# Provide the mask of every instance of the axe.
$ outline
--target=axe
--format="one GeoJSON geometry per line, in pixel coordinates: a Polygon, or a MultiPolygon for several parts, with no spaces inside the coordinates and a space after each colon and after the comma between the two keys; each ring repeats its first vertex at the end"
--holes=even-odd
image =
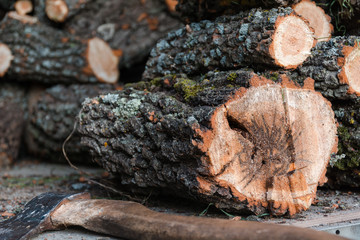
{"type": "Polygon", "coordinates": [[[167,239],[182,239],[207,240],[212,239],[225,240],[240,239],[269,240],[273,239],[316,240],[323,239],[330,240],[345,239],[338,236],[309,229],[254,222],[241,221],[173,215],[153,211],[136,202],[99,199],[90,199],[90,193],[68,194],[45,193],[36,197],[27,203],[21,213],[7,220],[0,223],[0,240],[6,240],[29,239],[33,236],[47,230],[59,230],[71,226],[79,226],[92,231],[126,239],[167,239]]]}

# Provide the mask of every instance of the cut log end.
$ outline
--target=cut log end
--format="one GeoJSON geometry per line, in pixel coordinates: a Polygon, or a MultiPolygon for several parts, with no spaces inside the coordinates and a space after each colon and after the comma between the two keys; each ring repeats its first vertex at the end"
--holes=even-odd
{"type": "Polygon", "coordinates": [[[314,33],[317,40],[320,41],[326,41],[330,40],[333,29],[333,27],[331,23],[330,22],[331,18],[325,13],[323,9],[317,6],[316,7],[316,3],[309,0],[304,0],[299,3],[293,6],[294,11],[308,21],[310,26],[314,29],[314,33]]]}
{"type": "Polygon", "coordinates": [[[4,76],[11,65],[11,62],[13,59],[14,58],[11,52],[11,51],[7,45],[0,43],[0,77],[2,77],[4,76]]]}
{"type": "Polygon", "coordinates": [[[167,6],[169,11],[171,12],[175,12],[176,10],[176,5],[178,4],[178,0],[165,0],[165,2],[167,6]]]}
{"type": "Polygon", "coordinates": [[[343,67],[339,77],[342,82],[348,84],[349,86],[349,92],[350,94],[354,93],[360,96],[360,77],[359,79],[360,73],[360,48],[358,44],[356,44],[355,47],[349,47],[347,46],[343,49],[345,57],[345,63],[343,67]]]}
{"type": "Polygon", "coordinates": [[[57,22],[64,22],[66,19],[68,15],[69,11],[68,7],[65,1],[63,0],[47,0],[45,10],[46,14],[50,20],[57,22]]]}
{"type": "Polygon", "coordinates": [[[99,38],[93,38],[88,41],[87,60],[89,65],[88,67],[91,71],[97,78],[99,81],[107,83],[116,83],[119,77],[119,72],[118,67],[119,59],[114,53],[110,46],[106,42],[99,38]]]}
{"type": "Polygon", "coordinates": [[[27,0],[19,0],[15,3],[15,7],[14,5],[16,12],[20,15],[25,15],[33,11],[33,5],[31,1],[27,0]]]}
{"type": "Polygon", "coordinates": [[[273,37],[273,41],[270,47],[270,53],[275,61],[278,65],[288,69],[295,68],[302,63],[309,56],[311,48],[314,46],[316,41],[313,36],[313,31],[301,17],[293,15],[278,18],[276,25],[276,29],[273,37]]]}
{"type": "MultiPolygon", "coordinates": [[[[319,180],[323,182],[323,176],[337,140],[336,134],[337,130],[333,112],[327,100],[313,90],[293,87],[289,88],[279,84],[270,84],[266,80],[265,85],[259,85],[243,91],[223,106],[217,109],[212,118],[212,131],[199,132],[204,142],[198,145],[202,151],[206,152],[207,156],[202,159],[214,184],[230,188],[232,193],[241,201],[247,201],[250,206],[259,206],[267,208],[275,215],[294,214],[310,207],[313,197],[314,199],[319,180]]],[[[205,186],[204,193],[209,189],[203,182],[199,182],[200,186],[205,186]]]]}

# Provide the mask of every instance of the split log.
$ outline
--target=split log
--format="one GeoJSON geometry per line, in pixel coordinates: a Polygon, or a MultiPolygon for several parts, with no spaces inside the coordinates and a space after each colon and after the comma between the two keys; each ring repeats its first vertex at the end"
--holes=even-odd
{"type": "Polygon", "coordinates": [[[130,1],[126,0],[94,0],[85,5],[84,9],[70,20],[66,22],[64,27],[70,32],[87,38],[91,38],[96,36],[106,41],[112,48],[117,50],[118,55],[121,55],[120,68],[124,67],[129,68],[135,64],[142,62],[147,58],[151,50],[159,39],[163,37],[170,31],[183,26],[180,21],[172,17],[167,10],[167,6],[163,0],[134,0],[130,1]]]}
{"type": "Polygon", "coordinates": [[[299,0],[291,0],[287,1],[281,0],[269,1],[271,0],[255,1],[249,0],[245,1],[241,0],[228,1],[208,0],[179,0],[176,10],[180,13],[185,22],[191,22],[198,21],[206,19],[213,19],[221,15],[232,15],[244,10],[252,8],[261,7],[269,8],[274,7],[284,7],[289,6],[295,3],[299,2],[299,0]]]}
{"type": "Polygon", "coordinates": [[[3,168],[8,166],[14,162],[18,156],[21,143],[22,133],[23,128],[25,124],[26,100],[25,93],[25,89],[15,84],[10,84],[2,83],[0,86],[0,133],[1,131],[0,140],[0,167],[3,168]]]}
{"type": "Polygon", "coordinates": [[[171,85],[171,81],[177,81],[174,86],[185,85],[183,89],[189,90],[195,87],[193,95],[212,93],[207,99],[208,105],[197,105],[193,102],[179,101],[186,98],[186,94],[182,98],[163,92],[147,92],[130,89],[86,100],[81,111],[79,122],[79,131],[82,136],[82,144],[88,147],[95,160],[108,170],[119,175],[123,185],[144,188],[163,188],[166,192],[194,198],[210,203],[215,203],[217,207],[240,211],[251,211],[258,214],[270,211],[273,215],[293,214],[308,208],[316,194],[317,185],[325,181],[326,167],[332,153],[336,148],[336,127],[333,113],[329,104],[321,95],[310,89],[301,89],[285,79],[281,85],[254,75],[249,78],[233,78],[243,86],[250,85],[249,89],[243,88],[232,88],[233,94],[210,85],[213,81],[202,81],[197,89],[189,79],[164,78],[156,81],[162,81],[166,85],[171,85]],[[206,83],[211,86],[205,88],[206,83]]]}
{"type": "Polygon", "coordinates": [[[32,12],[33,10],[33,5],[31,1],[29,0],[18,0],[15,4],[14,6],[16,11],[19,15],[25,15],[32,12]]]}
{"type": "Polygon", "coordinates": [[[298,67],[297,71],[302,78],[309,77],[315,79],[315,86],[316,90],[321,92],[325,97],[331,100],[357,99],[360,94],[360,82],[359,78],[360,72],[360,49],[357,43],[358,39],[356,36],[350,36],[348,37],[334,37],[328,42],[322,42],[317,44],[316,47],[311,50],[311,55],[302,65],[298,67]]]}
{"type": "MultiPolygon", "coordinates": [[[[109,92],[115,89],[112,85],[99,84],[95,84],[82,85],[74,84],[69,86],[57,85],[44,90],[35,88],[30,92],[29,101],[29,119],[26,126],[25,137],[28,149],[30,153],[39,157],[53,161],[64,161],[62,150],[62,145],[65,140],[70,134],[74,128],[75,120],[81,108],[81,103],[88,97],[93,97],[98,95],[103,92],[109,92]]],[[[80,136],[75,132],[68,143],[65,150],[72,161],[85,163],[89,163],[89,156],[84,149],[80,145],[80,136]]]]}
{"type": "Polygon", "coordinates": [[[210,70],[227,70],[241,67],[242,66],[250,66],[259,68],[264,67],[264,65],[288,68],[294,68],[300,64],[308,57],[310,50],[314,45],[317,40],[314,40],[312,30],[302,18],[296,15],[291,8],[279,8],[268,11],[257,9],[251,10],[248,14],[243,13],[233,16],[220,17],[215,22],[203,21],[199,23],[193,23],[175,32],[169,33],[167,37],[159,42],[151,52],[144,75],[144,79],[152,79],[169,74],[178,73],[185,73],[189,76],[199,75],[204,74],[210,70]]]}
{"type": "Polygon", "coordinates": [[[104,41],[98,38],[88,39],[81,39],[64,31],[60,31],[39,22],[28,22],[28,18],[20,16],[12,12],[1,22],[0,37],[0,42],[10,50],[12,54],[6,53],[8,60],[1,64],[0,70],[2,75],[6,74],[7,79],[23,81],[33,81],[45,83],[72,83],[79,82],[83,83],[94,82],[98,82],[115,83],[118,79],[119,74],[118,65],[118,58],[104,41]],[[9,58],[11,62],[10,66],[5,68],[9,63],[9,58]]]}

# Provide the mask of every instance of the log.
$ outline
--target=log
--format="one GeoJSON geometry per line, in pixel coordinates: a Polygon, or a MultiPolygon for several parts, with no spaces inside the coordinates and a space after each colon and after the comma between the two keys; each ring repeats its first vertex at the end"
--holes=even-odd
{"type": "Polygon", "coordinates": [[[115,83],[118,79],[119,75],[118,64],[118,58],[104,41],[98,38],[86,39],[55,29],[40,22],[35,22],[33,18],[24,16],[22,17],[11,11],[1,23],[0,36],[0,42],[8,48],[11,53],[7,53],[6,61],[0,64],[1,75],[5,75],[7,79],[19,81],[28,81],[57,84],[58,83],[73,83],[77,82],[81,83],[98,82],[115,83]]]}
{"type": "Polygon", "coordinates": [[[126,0],[95,0],[90,2],[75,16],[70,20],[66,22],[64,28],[70,32],[87,38],[98,37],[104,40],[121,55],[120,68],[124,67],[129,68],[138,63],[145,61],[156,42],[170,31],[183,26],[178,19],[173,18],[167,10],[167,6],[163,0],[148,0],[144,1],[138,0],[134,0],[130,1],[126,0]]]}
{"type": "Polygon", "coordinates": [[[67,21],[75,16],[81,12],[87,4],[94,0],[34,0],[35,4],[35,11],[34,15],[42,22],[55,27],[61,28],[63,23],[67,21]]]}
{"type": "Polygon", "coordinates": [[[330,100],[337,100],[356,99],[360,94],[360,83],[359,78],[360,70],[360,49],[358,46],[357,41],[358,41],[356,36],[350,36],[348,37],[334,37],[328,42],[319,42],[311,51],[310,57],[296,70],[302,78],[309,77],[313,78],[315,81],[315,86],[316,90],[321,92],[324,96],[330,100]]]}
{"type": "Polygon", "coordinates": [[[32,12],[33,10],[33,5],[31,1],[29,0],[17,0],[14,6],[16,11],[19,15],[25,15],[32,12]]]}
{"type": "Polygon", "coordinates": [[[310,26],[314,29],[314,34],[318,42],[325,41],[329,41],[331,37],[333,31],[333,27],[331,23],[331,17],[325,13],[325,11],[320,7],[316,5],[316,3],[310,0],[303,0],[293,6],[292,7],[297,14],[298,14],[304,18],[308,21],[310,26]]]}
{"type": "Polygon", "coordinates": [[[62,23],[63,22],[79,13],[80,10],[85,7],[85,4],[91,0],[46,0],[45,5],[45,11],[48,18],[53,21],[62,23]]]}
{"type": "Polygon", "coordinates": [[[259,1],[245,0],[247,1],[240,0],[228,1],[206,0],[180,0],[176,8],[176,9],[180,14],[185,22],[189,23],[206,19],[213,19],[221,15],[232,15],[237,13],[240,11],[247,10],[251,8],[260,7],[270,8],[273,7],[286,7],[298,2],[300,0],[291,0],[287,1],[279,0],[272,1],[268,0],[259,1]]]}
{"type": "MultiPolygon", "coordinates": [[[[74,128],[75,120],[81,108],[81,104],[86,98],[96,96],[104,92],[109,92],[115,89],[113,85],[97,84],[89,84],[87,85],[73,84],[68,86],[62,85],[56,85],[47,89],[33,88],[30,95],[29,114],[29,119],[26,125],[25,138],[28,150],[33,155],[55,162],[64,162],[62,150],[62,145],[65,140],[70,134],[74,128]]],[[[76,131],[66,146],[66,151],[71,161],[85,164],[89,164],[89,156],[84,149],[80,145],[80,138],[76,131]]]]}
{"type": "Polygon", "coordinates": [[[248,66],[264,69],[265,65],[275,67],[283,67],[288,69],[295,68],[300,64],[308,57],[310,50],[314,45],[316,41],[313,37],[312,30],[303,19],[296,15],[292,9],[288,8],[280,8],[267,11],[259,9],[254,9],[247,13],[243,13],[233,16],[220,17],[213,22],[205,21],[198,23],[192,23],[183,28],[169,34],[165,39],[161,40],[151,52],[143,77],[149,80],[169,74],[178,73],[186,73],[189,77],[204,74],[210,70],[226,70],[248,66]]]}
{"type": "MultiPolygon", "coordinates": [[[[83,104],[79,121],[79,131],[82,137],[82,144],[88,147],[94,159],[109,171],[119,175],[121,184],[131,187],[139,187],[145,189],[160,188],[168,193],[177,194],[209,203],[214,203],[217,207],[235,211],[250,211],[256,214],[269,212],[275,215],[294,214],[308,208],[316,194],[317,185],[324,183],[326,168],[331,154],[336,148],[336,127],[333,113],[329,104],[321,95],[310,89],[301,89],[285,79],[280,85],[252,74],[250,78],[233,76],[234,81],[250,88],[232,88],[232,94],[212,84],[216,79],[205,80],[197,84],[188,79],[168,77],[153,80],[171,86],[173,80],[180,91],[175,94],[171,94],[174,88],[170,87],[169,91],[149,92],[130,89],[85,100],[83,104]],[[206,105],[198,105],[185,95],[178,97],[184,89],[194,89],[193,95],[203,95],[212,91],[214,98],[208,96],[206,105]]],[[[247,76],[245,71],[242,76],[247,76]]]]}
{"type": "Polygon", "coordinates": [[[0,88],[0,133],[1,131],[0,140],[0,166],[2,169],[11,165],[16,159],[19,153],[21,143],[22,131],[24,127],[25,123],[26,101],[25,92],[25,88],[20,86],[16,84],[1,83],[0,88]]]}

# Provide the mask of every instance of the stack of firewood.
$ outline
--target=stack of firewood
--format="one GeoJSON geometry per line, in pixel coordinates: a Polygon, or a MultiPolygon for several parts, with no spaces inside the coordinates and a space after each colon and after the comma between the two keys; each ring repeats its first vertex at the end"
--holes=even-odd
{"type": "Polygon", "coordinates": [[[182,0],[174,7],[173,0],[167,1],[169,10],[186,24],[182,27],[164,11],[156,11],[160,2],[146,0],[130,4],[122,1],[67,1],[47,0],[44,5],[38,2],[39,16],[34,9],[31,17],[9,12],[2,21],[0,39],[7,64],[3,71],[6,81],[42,82],[47,84],[62,83],[44,91],[38,87],[30,93],[28,110],[21,110],[30,114],[25,132],[28,147],[31,152],[47,156],[59,152],[60,143],[71,130],[75,112],[77,116],[77,135],[68,146],[68,150],[83,157],[82,148],[91,152],[93,160],[120,177],[121,184],[137,191],[153,189],[214,204],[218,207],[243,212],[263,213],[268,212],[275,215],[294,214],[309,208],[316,195],[317,187],[328,181],[325,175],[330,162],[330,183],[335,186],[357,181],[358,177],[360,134],[357,130],[359,119],[360,69],[360,49],[357,36],[332,36],[333,30],[341,32],[340,20],[350,17],[355,22],[360,3],[345,2],[349,5],[348,11],[342,8],[345,3],[300,1],[250,1],[182,0]],[[124,89],[99,95],[101,84],[92,85],[83,83],[105,82],[110,83],[118,82],[118,69],[133,66],[147,58],[141,81],[125,85],[124,89]],[[69,12],[62,13],[59,2],[65,3],[69,12]],[[337,15],[332,14],[337,3],[340,9],[337,15]],[[81,112],[76,112],[85,97],[90,97],[83,102],[81,112]],[[157,39],[160,39],[150,52],[148,50],[157,39]],[[69,85],[73,79],[82,85],[69,85]],[[89,90],[78,90],[80,86],[88,86],[89,90]]]}
{"type": "MultiPolygon", "coordinates": [[[[169,31],[184,26],[181,22],[173,17],[164,1],[160,0],[134,1],[112,0],[20,0],[4,2],[1,7],[3,17],[0,23],[0,47],[1,63],[0,72],[2,82],[0,86],[1,114],[0,128],[2,133],[0,140],[0,165],[6,166],[17,158],[21,141],[24,135],[27,151],[37,156],[58,161],[64,161],[61,150],[62,144],[73,128],[77,115],[85,98],[97,96],[102,92],[108,92],[121,87],[122,83],[141,79],[141,72],[151,49],[159,38],[164,37],[169,31]]],[[[87,163],[91,159],[80,145],[80,138],[76,134],[66,150],[73,159],[87,163]]]]}

